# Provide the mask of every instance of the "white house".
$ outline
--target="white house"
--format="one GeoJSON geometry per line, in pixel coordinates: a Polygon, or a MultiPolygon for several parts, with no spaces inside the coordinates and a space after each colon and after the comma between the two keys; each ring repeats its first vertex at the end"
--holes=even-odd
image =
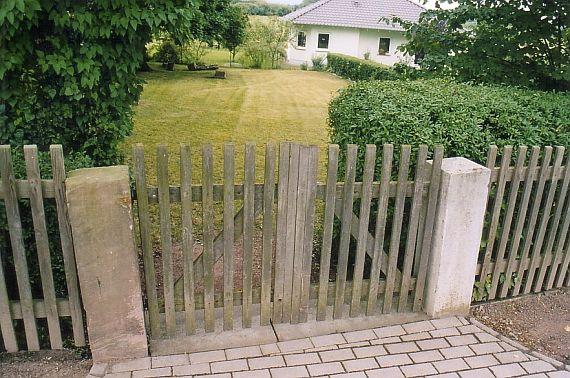
{"type": "Polygon", "coordinates": [[[295,27],[295,34],[288,45],[287,60],[290,64],[299,65],[303,63],[310,65],[313,58],[325,55],[330,52],[342,54],[360,58],[365,58],[388,65],[399,62],[412,63],[414,57],[407,56],[396,49],[406,41],[402,27],[385,21],[386,18],[397,17],[407,21],[417,22],[420,15],[425,9],[410,0],[321,0],[299,9],[283,17],[292,22],[295,27]]]}

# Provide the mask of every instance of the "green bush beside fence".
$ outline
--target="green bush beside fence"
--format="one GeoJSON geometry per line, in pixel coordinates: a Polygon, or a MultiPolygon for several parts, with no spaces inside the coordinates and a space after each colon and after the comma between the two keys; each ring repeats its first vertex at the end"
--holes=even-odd
{"type": "Polygon", "coordinates": [[[340,54],[328,54],[327,60],[328,62],[328,67],[331,72],[341,77],[355,81],[366,80],[393,80],[400,79],[401,75],[392,68],[388,66],[378,63],[372,61],[364,60],[340,54]]]}

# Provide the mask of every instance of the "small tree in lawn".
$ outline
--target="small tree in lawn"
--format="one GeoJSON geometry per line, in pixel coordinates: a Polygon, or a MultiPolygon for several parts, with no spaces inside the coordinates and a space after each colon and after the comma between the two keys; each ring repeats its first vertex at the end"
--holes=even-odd
{"type": "Polygon", "coordinates": [[[226,13],[226,24],[221,36],[221,44],[230,51],[230,68],[235,58],[237,48],[245,42],[246,36],[246,30],[248,22],[248,17],[243,12],[241,8],[233,6],[235,7],[229,7],[226,13]]]}
{"type": "Polygon", "coordinates": [[[291,33],[291,26],[289,22],[283,21],[276,17],[271,17],[268,21],[263,23],[264,36],[264,40],[268,50],[272,68],[276,68],[278,63],[285,57],[286,53],[287,44],[289,41],[291,33]]]}

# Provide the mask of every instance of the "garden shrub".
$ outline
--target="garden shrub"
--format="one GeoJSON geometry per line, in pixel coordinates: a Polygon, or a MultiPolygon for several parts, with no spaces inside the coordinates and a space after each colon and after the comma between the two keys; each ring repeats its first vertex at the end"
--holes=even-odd
{"type": "Polygon", "coordinates": [[[312,66],[314,71],[324,71],[326,67],[326,62],[325,64],[326,56],[324,55],[318,55],[312,58],[312,66]]]}
{"type": "Polygon", "coordinates": [[[179,57],[178,50],[177,46],[171,41],[168,40],[161,43],[158,48],[157,52],[154,57],[156,61],[161,62],[165,69],[172,70],[174,69],[174,64],[178,63],[180,59],[179,57]]]}
{"type": "Polygon", "coordinates": [[[364,60],[340,54],[328,54],[328,67],[331,72],[341,77],[355,81],[368,80],[393,80],[400,79],[401,75],[396,72],[393,68],[379,63],[367,60],[364,60]]]}
{"type": "MultiPolygon", "coordinates": [[[[330,102],[329,110],[330,142],[340,144],[342,151],[348,143],[361,145],[393,143],[398,154],[400,145],[409,144],[416,148],[421,144],[432,146],[440,144],[444,147],[446,156],[461,156],[484,164],[489,145],[494,144],[500,147],[507,145],[519,146],[570,145],[570,95],[551,93],[500,86],[476,86],[454,83],[438,79],[411,81],[372,81],[355,83],[340,91],[339,95],[330,102]]],[[[359,153],[359,173],[364,159],[364,148],[359,153]]],[[[345,156],[341,154],[340,171],[344,172],[345,156]]]]}

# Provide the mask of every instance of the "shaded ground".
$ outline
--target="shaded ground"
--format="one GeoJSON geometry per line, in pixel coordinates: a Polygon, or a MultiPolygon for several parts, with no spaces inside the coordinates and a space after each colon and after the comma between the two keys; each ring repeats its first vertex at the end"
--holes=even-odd
{"type": "Polygon", "coordinates": [[[528,347],[570,365],[570,289],[566,288],[535,295],[529,295],[514,299],[474,306],[471,312],[478,320],[504,335],[519,342],[528,347]]]}
{"type": "Polygon", "coordinates": [[[26,377],[84,377],[88,374],[92,364],[90,360],[81,359],[71,351],[42,351],[38,352],[24,352],[12,354],[0,353],[0,377],[9,377],[13,378],[26,377]]]}

